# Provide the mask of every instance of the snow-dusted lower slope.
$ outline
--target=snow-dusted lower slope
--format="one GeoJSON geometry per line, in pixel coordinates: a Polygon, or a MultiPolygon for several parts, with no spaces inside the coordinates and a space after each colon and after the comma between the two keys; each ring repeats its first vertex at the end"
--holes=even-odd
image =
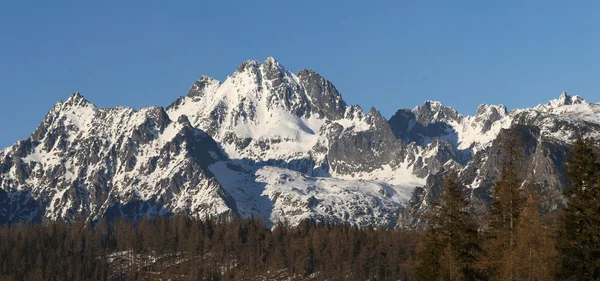
{"type": "Polygon", "coordinates": [[[337,223],[347,222],[361,226],[377,226],[391,227],[395,226],[403,203],[410,198],[411,189],[393,187],[381,182],[358,180],[344,180],[327,177],[312,178],[298,172],[272,167],[264,167],[257,171],[258,181],[266,183],[265,193],[274,203],[270,217],[272,221],[287,220],[294,224],[306,218],[337,223]]]}
{"type": "Polygon", "coordinates": [[[363,180],[347,180],[330,177],[312,177],[300,172],[272,166],[263,166],[229,162],[219,162],[211,165],[210,169],[227,192],[236,199],[238,211],[242,216],[263,215],[263,219],[271,222],[284,221],[294,224],[308,218],[323,222],[348,223],[365,226],[370,225],[382,227],[390,227],[395,225],[400,211],[412,192],[412,188],[394,186],[383,182],[363,180]]]}

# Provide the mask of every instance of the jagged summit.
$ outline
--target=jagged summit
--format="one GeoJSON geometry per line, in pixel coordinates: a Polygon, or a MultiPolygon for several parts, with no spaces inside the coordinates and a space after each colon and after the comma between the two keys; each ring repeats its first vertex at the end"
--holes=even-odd
{"type": "MultiPolygon", "coordinates": [[[[207,102],[211,100],[221,100],[223,106],[239,100],[245,100],[257,109],[257,104],[267,102],[266,108],[270,110],[282,106],[286,111],[290,111],[295,115],[308,118],[312,115],[316,115],[320,118],[335,119],[343,118],[347,105],[340,94],[332,83],[313,70],[300,70],[297,75],[291,72],[271,56],[262,63],[256,60],[249,60],[242,62],[236,71],[223,82],[207,76],[201,76],[191,87],[186,97],[196,100],[203,99],[207,102]],[[210,98],[203,98],[210,92],[210,98]]],[[[175,107],[184,100],[180,98],[168,108],[175,107]]],[[[212,108],[216,104],[207,104],[212,108]]],[[[239,105],[231,105],[230,107],[236,107],[239,105]]]]}
{"type": "Polygon", "coordinates": [[[286,70],[287,69],[274,58],[272,57],[268,57],[261,63],[260,61],[256,60],[247,60],[241,63],[238,67],[236,71],[237,72],[251,71],[261,67],[268,69],[286,70]]]}
{"type": "Polygon", "coordinates": [[[571,96],[566,92],[562,92],[560,96],[556,99],[551,100],[549,101],[545,104],[541,104],[536,107],[536,109],[541,110],[552,110],[562,106],[569,105],[573,105],[588,104],[588,103],[585,99],[578,95],[571,96]]]}
{"type": "Polygon", "coordinates": [[[558,101],[557,104],[560,105],[564,105],[581,104],[586,102],[582,97],[578,95],[572,96],[568,95],[567,92],[562,92],[562,93],[557,101],[558,101]]]}
{"type": "Polygon", "coordinates": [[[255,68],[260,66],[261,64],[259,61],[255,60],[246,60],[239,65],[236,71],[238,72],[242,72],[246,70],[255,68]]]}
{"type": "Polygon", "coordinates": [[[442,122],[450,122],[450,120],[457,120],[462,117],[456,110],[448,106],[443,105],[440,101],[426,101],[423,106],[419,106],[415,107],[412,111],[416,117],[418,122],[424,125],[427,125],[431,123],[442,122]]]}
{"type": "Polygon", "coordinates": [[[477,110],[476,112],[476,116],[482,116],[488,114],[500,115],[504,115],[508,114],[508,111],[505,105],[499,104],[501,105],[494,105],[482,104],[480,105],[479,105],[477,110]]]}
{"type": "MultiPolygon", "coordinates": [[[[400,211],[409,204],[407,210],[414,213],[434,199],[444,172],[457,169],[461,184],[469,187],[475,200],[485,201],[494,178],[500,142],[507,131],[518,129],[525,140],[531,166],[549,175],[548,183],[559,189],[563,183],[555,180],[562,171],[559,166],[565,150],[576,133],[586,129],[592,136],[600,136],[600,105],[585,102],[582,97],[565,94],[539,107],[508,110],[502,105],[480,105],[474,116],[463,116],[451,107],[431,100],[413,109],[400,109],[387,121],[375,107],[364,112],[358,105],[348,105],[333,84],[314,70],[300,70],[295,75],[272,57],[262,62],[251,60],[244,62],[222,82],[204,75],[195,81],[188,92],[166,108],[155,106],[137,110],[129,107],[102,108],[95,106],[77,92],[55,105],[30,137],[0,151],[0,223],[61,220],[94,219],[117,216],[166,215],[261,217],[273,223],[283,219],[295,223],[307,217],[323,221],[390,227],[396,226],[400,211]]],[[[560,198],[551,198],[550,204],[560,204],[560,198]]]]}
{"type": "Polygon", "coordinates": [[[434,109],[438,109],[443,106],[442,102],[433,100],[426,100],[424,104],[424,106],[434,109]]]}
{"type": "Polygon", "coordinates": [[[76,91],[77,92],[73,92],[69,97],[67,100],[76,99],[82,99],[84,98],[80,93],[76,91]]]}
{"type": "Polygon", "coordinates": [[[64,105],[77,106],[82,106],[88,104],[92,104],[87,100],[85,99],[83,95],[82,96],[79,92],[75,92],[71,94],[64,103],[66,104],[64,105]]]}
{"type": "Polygon", "coordinates": [[[265,63],[277,63],[277,61],[274,57],[270,56],[265,59],[265,63]]]}
{"type": "Polygon", "coordinates": [[[342,97],[342,95],[331,82],[327,80],[316,71],[304,69],[304,70],[299,71],[297,76],[311,104],[312,113],[317,114],[319,118],[325,118],[335,120],[343,118],[347,110],[348,106],[342,97]]]}
{"type": "MultiPolygon", "coordinates": [[[[271,151],[277,151],[275,155],[268,153],[262,153],[261,159],[265,158],[298,157],[307,153],[319,140],[317,133],[326,121],[361,119],[364,113],[348,106],[333,84],[314,71],[304,70],[295,75],[270,56],[262,64],[255,60],[244,61],[237,70],[223,82],[207,78],[202,78],[195,82],[188,94],[167,108],[170,118],[175,120],[182,114],[186,114],[192,124],[204,130],[223,144],[225,150],[232,155],[245,155],[251,158],[257,157],[255,145],[271,151]],[[269,146],[258,144],[266,141],[273,142],[269,146]]],[[[356,121],[348,121],[343,124],[348,125],[356,121]]]]}
{"type": "MultiPolygon", "coordinates": [[[[211,87],[218,87],[221,83],[221,82],[213,78],[208,76],[202,75],[191,87],[186,96],[192,98],[202,98],[207,91],[206,89],[211,87]]],[[[209,89],[208,91],[209,92],[213,92],[209,89]]]]}
{"type": "Polygon", "coordinates": [[[266,65],[271,66],[277,68],[285,69],[285,67],[278,62],[274,57],[267,57],[263,63],[263,65],[266,65]]]}

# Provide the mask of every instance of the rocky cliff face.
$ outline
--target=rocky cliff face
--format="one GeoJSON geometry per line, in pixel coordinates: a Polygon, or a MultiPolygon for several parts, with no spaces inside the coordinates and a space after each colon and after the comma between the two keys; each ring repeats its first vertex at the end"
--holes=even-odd
{"type": "MultiPolygon", "coordinates": [[[[578,96],[571,97],[564,92],[559,98],[533,108],[515,110],[508,112],[501,106],[491,110],[490,106],[480,106],[475,118],[467,117],[463,119],[473,122],[469,127],[482,129],[479,139],[475,139],[469,147],[473,155],[466,164],[458,167],[459,181],[465,188],[473,203],[473,211],[481,213],[485,205],[490,203],[494,184],[500,176],[499,168],[506,158],[506,145],[518,146],[522,155],[520,177],[524,187],[534,192],[540,200],[541,210],[547,212],[564,206],[565,202],[562,192],[566,185],[564,181],[566,171],[564,164],[571,143],[582,133],[598,139],[600,132],[597,124],[600,120],[600,105],[587,102],[578,96]],[[497,132],[494,128],[501,128],[497,132]]],[[[430,202],[438,200],[442,191],[440,188],[444,175],[450,170],[446,169],[430,177],[424,187],[418,187],[400,217],[399,224],[406,227],[415,227],[424,226],[422,216],[430,211],[430,202]]],[[[459,140],[458,147],[465,147],[459,140]]]]}
{"type": "Polygon", "coordinates": [[[488,203],[502,157],[501,143],[507,134],[515,131],[524,144],[525,179],[534,183],[548,211],[560,207],[564,200],[561,196],[563,163],[570,142],[582,129],[600,136],[599,107],[580,98],[566,95],[534,108],[509,111],[503,106],[480,105],[475,116],[463,116],[450,107],[430,101],[412,110],[401,109],[388,121],[374,108],[365,113],[360,107],[347,104],[333,84],[312,70],[303,70],[295,75],[271,57],[264,62],[246,61],[223,82],[204,76],[194,83],[189,92],[165,108],[151,107],[138,110],[122,107],[107,109],[97,107],[76,93],[55,105],[31,136],[0,152],[0,224],[35,221],[98,219],[121,216],[131,217],[183,214],[192,216],[239,217],[258,216],[272,223],[283,220],[295,223],[304,218],[385,227],[422,225],[421,215],[427,212],[431,201],[439,197],[443,177],[450,169],[459,171],[459,180],[475,198],[474,210],[488,203]]]}
{"type": "Polygon", "coordinates": [[[2,206],[11,206],[0,213],[0,221],[6,222],[27,221],[95,219],[104,216],[117,216],[163,215],[174,213],[221,215],[225,213],[235,214],[235,203],[216,181],[208,169],[209,165],[225,158],[217,143],[201,130],[194,128],[184,116],[172,121],[161,107],[146,108],[138,111],[123,107],[111,109],[97,108],[76,92],[65,101],[56,104],[29,139],[20,141],[0,155],[3,168],[0,183],[2,206]]]}

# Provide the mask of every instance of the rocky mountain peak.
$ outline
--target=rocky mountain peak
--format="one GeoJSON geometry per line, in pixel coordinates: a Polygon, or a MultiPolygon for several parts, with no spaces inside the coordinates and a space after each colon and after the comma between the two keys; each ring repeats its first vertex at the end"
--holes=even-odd
{"type": "Polygon", "coordinates": [[[269,69],[285,69],[285,67],[278,62],[275,58],[271,57],[267,57],[263,63],[264,66],[269,69]]]}
{"type": "MultiPolygon", "coordinates": [[[[275,95],[269,95],[272,97],[279,99],[281,103],[285,104],[286,106],[291,103],[298,103],[302,104],[305,103],[304,98],[300,93],[299,85],[297,83],[295,75],[289,71],[281,64],[273,58],[269,56],[260,67],[260,79],[268,81],[275,95]]],[[[302,114],[305,112],[296,112],[302,114]]]]}
{"type": "Polygon", "coordinates": [[[313,70],[305,70],[298,71],[298,77],[302,86],[303,86],[310,101],[313,114],[317,114],[319,118],[325,118],[335,120],[343,118],[346,110],[347,110],[347,105],[338,91],[332,83],[313,70]]]}
{"type": "MultiPolygon", "coordinates": [[[[241,63],[234,74],[234,76],[244,73],[250,72],[252,76],[259,76],[258,78],[266,78],[266,80],[271,80],[279,78],[283,78],[284,76],[289,75],[288,71],[285,67],[272,57],[269,57],[262,63],[257,60],[248,60],[241,63]]],[[[263,80],[259,79],[256,81],[259,83],[263,80]]]]}
{"type": "Polygon", "coordinates": [[[542,104],[536,107],[536,109],[541,110],[549,110],[563,106],[567,105],[588,104],[588,102],[580,96],[578,95],[571,96],[566,92],[562,92],[560,96],[556,99],[551,100],[545,104],[542,104]]]}
{"type": "Polygon", "coordinates": [[[83,95],[82,95],[78,92],[73,92],[64,103],[64,105],[73,107],[77,107],[91,105],[91,103],[87,100],[85,99],[83,95]]]}
{"type": "Polygon", "coordinates": [[[368,114],[370,116],[376,119],[383,119],[385,120],[381,114],[379,110],[378,110],[374,107],[370,107],[368,114]]]}
{"type": "Polygon", "coordinates": [[[478,107],[475,118],[476,123],[481,126],[481,132],[485,133],[490,130],[492,125],[496,122],[504,118],[508,115],[508,111],[504,105],[487,105],[483,104],[478,107]]]}
{"type": "Polygon", "coordinates": [[[458,120],[460,117],[459,113],[454,109],[448,106],[443,105],[441,102],[435,101],[426,101],[423,106],[418,106],[413,109],[413,112],[416,117],[418,122],[424,125],[427,125],[431,123],[442,122],[447,122],[453,120],[458,120]]]}
{"type": "Polygon", "coordinates": [[[249,60],[242,62],[238,67],[236,71],[237,72],[242,72],[250,70],[257,69],[261,64],[259,61],[255,60],[249,60]]]}
{"type": "Polygon", "coordinates": [[[68,97],[67,101],[72,100],[84,99],[84,97],[78,92],[74,92],[68,97]]]}
{"type": "Polygon", "coordinates": [[[561,105],[566,105],[581,104],[586,102],[582,97],[577,95],[573,96],[569,95],[567,92],[563,92],[560,96],[558,100],[558,104],[561,105]]]}
{"type": "Polygon", "coordinates": [[[202,98],[205,94],[207,92],[207,88],[213,87],[217,87],[220,85],[220,81],[208,76],[202,75],[192,86],[189,91],[187,95],[188,97],[193,98],[202,98]]]}
{"type": "Polygon", "coordinates": [[[476,112],[476,116],[491,115],[498,115],[503,116],[507,114],[508,114],[507,108],[503,105],[492,105],[482,104],[480,105],[479,105],[477,110],[476,112]]]}
{"type": "Polygon", "coordinates": [[[344,118],[348,107],[341,95],[332,83],[313,70],[301,70],[297,76],[288,70],[279,62],[270,56],[262,63],[256,60],[249,60],[242,63],[234,73],[222,83],[210,77],[203,76],[194,83],[185,97],[188,101],[181,98],[176,101],[166,109],[171,112],[175,111],[186,103],[191,106],[190,102],[198,102],[192,107],[197,108],[195,113],[187,112],[188,116],[193,124],[202,118],[206,121],[217,119],[217,122],[212,122],[215,128],[206,128],[207,132],[214,132],[218,124],[230,118],[236,126],[241,122],[254,121],[261,115],[260,110],[270,111],[269,115],[275,114],[273,111],[283,110],[298,117],[336,120],[344,118]],[[205,109],[211,112],[204,113],[205,109]]]}
{"type": "Polygon", "coordinates": [[[427,108],[434,111],[438,111],[443,105],[441,102],[432,100],[428,100],[424,102],[424,107],[428,107],[427,108]]]}

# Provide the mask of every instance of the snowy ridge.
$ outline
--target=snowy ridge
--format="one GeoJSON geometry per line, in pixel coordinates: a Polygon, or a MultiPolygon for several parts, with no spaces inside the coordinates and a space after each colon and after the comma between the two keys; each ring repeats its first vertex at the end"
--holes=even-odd
{"type": "MultiPolygon", "coordinates": [[[[318,142],[320,129],[328,119],[311,113],[311,98],[307,93],[299,77],[287,70],[273,58],[269,58],[262,64],[253,60],[242,63],[236,72],[222,83],[210,78],[204,77],[199,80],[207,82],[194,84],[188,95],[169,107],[167,111],[172,120],[186,114],[193,125],[204,130],[221,143],[225,152],[232,158],[246,158],[258,161],[274,159],[283,159],[290,160],[307,157],[310,151],[318,142]],[[199,91],[202,95],[195,95],[199,91]]],[[[345,127],[353,127],[358,130],[368,127],[362,120],[365,114],[350,107],[346,109],[347,117],[335,121],[345,127]]]]}
{"type": "Polygon", "coordinates": [[[504,149],[506,141],[512,141],[507,135],[516,135],[518,140],[522,142],[525,167],[521,176],[524,182],[536,187],[535,194],[544,200],[542,209],[547,212],[558,209],[566,203],[561,191],[567,186],[564,180],[564,162],[568,154],[568,150],[573,141],[580,136],[600,138],[600,105],[585,101],[581,96],[571,96],[564,92],[558,98],[532,108],[513,109],[509,113],[504,106],[480,105],[475,116],[464,116],[456,113],[453,109],[437,103],[426,102],[424,106],[417,107],[412,110],[399,110],[389,121],[397,137],[407,142],[412,142],[418,147],[427,148],[421,155],[425,158],[433,156],[437,164],[444,163],[439,170],[428,170],[429,176],[424,186],[416,188],[413,198],[401,216],[400,225],[404,227],[423,227],[423,221],[420,217],[432,211],[430,202],[439,198],[444,175],[453,170],[458,172],[458,181],[464,186],[468,188],[475,210],[482,210],[490,201],[495,182],[499,176],[498,166],[504,161],[504,149]],[[545,174],[544,178],[539,178],[538,174],[545,174]],[[435,150],[428,149],[434,144],[435,150]],[[447,163],[443,160],[454,160],[447,163]]]}
{"type": "MultiPolygon", "coordinates": [[[[183,118],[176,122],[170,121],[162,108],[152,107],[137,111],[131,108],[120,107],[112,109],[97,108],[76,92],[67,101],[57,103],[31,137],[14,145],[0,161],[6,163],[15,159],[19,163],[1,175],[0,188],[10,194],[26,190],[31,203],[42,210],[14,210],[17,215],[4,220],[18,220],[21,212],[34,215],[33,220],[60,220],[92,219],[104,216],[127,215],[182,213],[194,215],[221,215],[232,211],[221,197],[226,197],[217,182],[201,169],[189,170],[190,167],[202,166],[199,159],[195,159],[194,151],[202,141],[206,142],[204,149],[218,151],[217,145],[211,140],[204,140],[210,136],[194,128],[183,118]],[[122,210],[126,205],[139,204],[138,208],[142,213],[135,214],[122,210]],[[193,179],[185,178],[190,171],[193,179]],[[189,137],[196,138],[191,143],[187,141],[189,137]],[[154,203],[161,200],[160,206],[154,203]]],[[[8,197],[12,201],[18,199],[8,197]]]]}
{"type": "MultiPolygon", "coordinates": [[[[600,105],[587,102],[579,95],[571,96],[564,92],[558,98],[532,108],[515,109],[509,112],[504,105],[480,105],[475,116],[464,116],[458,113],[453,109],[435,101],[428,101],[422,106],[416,107],[410,112],[415,116],[411,123],[403,129],[401,133],[410,134],[416,127],[417,122],[423,126],[443,125],[431,137],[416,131],[416,134],[422,134],[420,142],[418,138],[407,139],[413,140],[422,145],[426,145],[435,137],[453,143],[459,150],[468,150],[472,155],[488,147],[503,129],[508,129],[514,124],[527,124],[541,127],[544,135],[567,143],[574,135],[572,129],[565,128],[567,132],[560,133],[556,127],[558,122],[571,123],[585,122],[593,127],[600,122],[600,105]]],[[[398,112],[389,122],[395,122],[394,118],[407,113],[398,112]]],[[[597,130],[592,130],[591,136],[599,135],[597,130]]]]}
{"type": "MultiPolygon", "coordinates": [[[[415,119],[411,120],[410,124],[403,133],[410,133],[414,130],[418,130],[425,125],[425,135],[421,132],[414,132],[421,135],[423,140],[417,143],[424,145],[432,141],[433,138],[439,138],[451,143],[460,150],[470,150],[473,154],[482,149],[490,143],[497,135],[501,129],[505,129],[509,127],[511,123],[511,118],[503,105],[480,105],[475,116],[463,116],[450,107],[444,105],[440,102],[434,101],[427,101],[424,105],[415,107],[411,112],[415,119]],[[434,131],[430,136],[427,131],[434,131]]],[[[392,117],[391,122],[394,122],[394,117],[392,117]]]]}
{"type": "Polygon", "coordinates": [[[475,116],[465,116],[439,102],[429,101],[412,109],[401,109],[388,121],[374,108],[365,113],[359,106],[346,104],[333,84],[312,70],[302,70],[295,75],[273,58],[268,58],[263,62],[248,60],[222,82],[203,75],[194,83],[187,94],[165,108],[154,106],[137,110],[129,107],[103,108],[93,105],[77,92],[53,107],[30,137],[0,151],[0,224],[16,222],[113,218],[183,214],[197,217],[210,216],[221,218],[256,216],[273,223],[283,220],[296,223],[305,218],[331,222],[394,228],[406,206],[427,206],[439,178],[452,169],[459,172],[462,183],[474,191],[489,185],[495,175],[493,169],[496,159],[487,155],[497,150],[498,140],[508,129],[524,126],[523,135],[537,144],[530,149],[536,153],[532,158],[539,169],[556,170],[562,150],[583,130],[594,136],[600,136],[600,105],[586,102],[583,98],[564,93],[557,99],[535,107],[509,111],[502,105],[480,105],[475,116]]]}
{"type": "MultiPolygon", "coordinates": [[[[348,174],[337,169],[331,169],[327,172],[321,171],[323,166],[338,163],[345,164],[346,160],[336,161],[328,152],[328,148],[333,145],[338,134],[352,136],[377,129],[372,119],[378,118],[371,113],[366,114],[357,106],[347,106],[333,85],[323,79],[315,71],[302,71],[296,76],[271,57],[263,63],[253,60],[242,63],[235,72],[222,83],[207,77],[201,77],[192,87],[188,95],[179,99],[167,109],[170,118],[175,119],[183,115],[187,115],[193,125],[207,132],[220,143],[226,154],[233,159],[247,159],[255,162],[282,161],[289,163],[301,161],[310,161],[305,168],[316,175],[329,174],[343,178],[348,174]]],[[[372,173],[373,169],[358,173],[355,177],[384,181],[401,169],[397,163],[388,173],[372,173]]],[[[396,177],[395,184],[406,185],[415,183],[401,181],[401,177],[396,177]]]]}
{"type": "Polygon", "coordinates": [[[568,105],[584,105],[589,104],[583,98],[577,95],[573,96],[570,96],[567,92],[563,92],[558,99],[555,99],[550,101],[545,104],[541,104],[535,107],[536,110],[543,111],[551,111],[554,109],[568,105]]]}

